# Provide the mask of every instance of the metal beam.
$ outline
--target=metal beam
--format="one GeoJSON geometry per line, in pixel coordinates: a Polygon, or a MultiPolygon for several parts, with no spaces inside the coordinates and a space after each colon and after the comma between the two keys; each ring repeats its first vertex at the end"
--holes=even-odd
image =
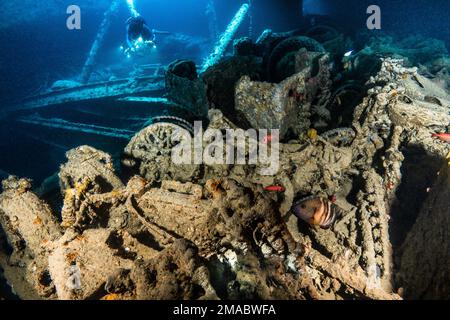
{"type": "Polygon", "coordinates": [[[163,81],[158,81],[162,77],[155,77],[151,76],[138,78],[117,80],[104,82],[94,83],[83,86],[55,91],[32,98],[25,101],[20,105],[4,108],[3,111],[7,113],[18,111],[35,109],[75,102],[86,102],[109,98],[119,98],[131,95],[150,95],[160,91],[164,90],[165,86],[163,81]]]}
{"type": "Polygon", "coordinates": [[[17,121],[24,123],[42,126],[51,128],[67,130],[81,133],[85,133],[116,138],[121,139],[125,139],[129,140],[136,133],[132,131],[124,129],[113,128],[101,126],[72,122],[57,118],[44,118],[37,115],[32,116],[24,117],[18,119],[17,121]]]}

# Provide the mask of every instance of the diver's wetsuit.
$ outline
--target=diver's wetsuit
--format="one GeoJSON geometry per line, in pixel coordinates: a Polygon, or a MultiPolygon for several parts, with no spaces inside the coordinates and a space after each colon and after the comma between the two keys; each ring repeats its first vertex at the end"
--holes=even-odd
{"type": "Polygon", "coordinates": [[[148,28],[145,21],[142,17],[138,16],[139,17],[132,17],[128,19],[127,24],[127,42],[130,47],[132,47],[134,42],[142,36],[143,41],[154,41],[155,37],[154,33],[148,28]]]}

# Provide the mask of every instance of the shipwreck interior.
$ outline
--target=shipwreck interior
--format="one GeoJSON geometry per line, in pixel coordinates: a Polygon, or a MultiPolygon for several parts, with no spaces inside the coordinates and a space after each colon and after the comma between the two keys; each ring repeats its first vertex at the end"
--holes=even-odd
{"type": "MultiPolygon", "coordinates": [[[[29,95],[6,99],[0,109],[0,192],[0,299],[102,299],[109,300],[182,299],[381,299],[449,299],[450,268],[443,261],[450,260],[450,76],[449,38],[439,4],[429,6],[424,2],[381,1],[383,29],[366,29],[367,8],[371,1],[283,0],[204,0],[205,37],[154,30],[159,41],[141,40],[113,55],[106,48],[121,44],[110,39],[120,18],[141,16],[139,1],[112,0],[103,9],[80,68],[70,77],[53,80],[29,95]],[[262,175],[262,163],[209,165],[204,163],[175,165],[170,152],[186,138],[178,132],[194,135],[194,121],[201,121],[204,130],[279,129],[280,145],[274,145],[270,134],[255,142],[279,153],[279,171],[274,175],[262,175]],[[411,23],[423,30],[422,35],[409,35],[411,23]],[[421,13],[436,16],[432,21],[419,19],[421,13]],[[435,37],[436,28],[444,31],[435,37]]],[[[226,154],[224,144],[215,153],[226,154]]]]}

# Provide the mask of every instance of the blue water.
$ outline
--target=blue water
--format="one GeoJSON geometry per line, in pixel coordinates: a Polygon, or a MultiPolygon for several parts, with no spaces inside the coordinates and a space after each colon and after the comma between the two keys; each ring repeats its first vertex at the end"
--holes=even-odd
{"type": "MultiPolygon", "coordinates": [[[[108,1],[76,0],[45,1],[41,0],[2,2],[0,7],[0,109],[47,89],[58,79],[77,79],[81,71],[108,5],[108,1]],[[66,8],[73,3],[81,7],[82,30],[67,30],[66,25],[66,8]]],[[[450,5],[449,0],[415,1],[389,0],[383,1],[350,0],[304,0],[303,7],[305,14],[329,15],[337,24],[350,33],[364,29],[367,16],[365,9],[369,4],[378,4],[382,10],[382,31],[400,36],[419,34],[444,40],[448,48],[450,41],[449,15],[450,5]]],[[[135,0],[136,8],[152,28],[190,37],[195,47],[186,50],[175,47],[161,52],[158,59],[165,64],[174,59],[187,57],[200,64],[213,48],[209,26],[210,20],[206,13],[207,0],[135,0]]],[[[58,169],[58,164],[64,161],[64,141],[59,141],[62,147],[57,151],[52,147],[33,143],[23,144],[23,134],[18,128],[0,123],[0,169],[6,172],[31,177],[39,181],[50,175],[58,169]]],[[[237,37],[251,35],[255,40],[266,27],[277,31],[287,31],[304,22],[300,12],[290,10],[288,6],[297,1],[287,0],[252,0],[251,21],[247,19],[240,28],[237,37]]],[[[125,22],[130,14],[124,0],[114,18],[101,50],[98,68],[103,69],[109,66],[127,64],[132,70],[133,62],[127,61],[117,48],[125,43],[125,22]]],[[[240,6],[247,1],[241,0],[215,0],[218,32],[223,31],[240,6]]],[[[43,133],[45,139],[51,139],[56,135],[59,140],[64,133],[43,133]]],[[[89,143],[89,137],[79,137],[78,144],[89,143]]],[[[34,134],[41,129],[34,128],[29,133],[34,134]]]]}
{"type": "Polygon", "coordinates": [[[400,35],[422,34],[423,36],[435,37],[445,41],[449,46],[450,42],[450,2],[446,0],[416,0],[412,1],[398,0],[364,0],[354,1],[344,0],[340,1],[318,0],[304,0],[304,10],[305,14],[329,14],[341,18],[342,23],[354,28],[357,25],[363,25],[367,16],[363,14],[369,5],[377,5],[381,8],[382,16],[382,30],[400,35]]]}
{"type": "MultiPolygon", "coordinates": [[[[39,0],[15,2],[16,10],[22,14],[19,18],[15,17],[16,13],[9,15],[7,10],[0,10],[0,19],[6,27],[0,29],[0,101],[9,101],[18,99],[24,95],[32,94],[42,86],[59,79],[75,76],[80,72],[92,42],[96,34],[108,1],[98,1],[104,4],[83,10],[83,6],[94,2],[89,0],[66,1],[50,1],[39,0]],[[74,3],[82,8],[82,31],[70,31],[65,28],[67,6],[74,3]],[[35,10],[27,3],[40,3],[51,8],[52,15],[48,15],[44,12],[26,18],[27,12],[35,10]]],[[[445,0],[427,1],[423,0],[409,1],[396,0],[376,1],[359,0],[361,1],[304,0],[304,13],[321,14],[330,14],[343,25],[351,27],[363,27],[366,19],[365,8],[372,3],[381,5],[383,16],[383,31],[405,34],[422,34],[439,38],[450,44],[450,2],[445,0]]],[[[135,0],[137,9],[146,19],[150,26],[162,30],[208,38],[208,19],[205,13],[207,0],[135,0]]],[[[283,1],[253,0],[255,4],[254,33],[255,37],[265,27],[281,30],[284,20],[282,15],[283,1]]],[[[125,42],[124,22],[130,16],[124,1],[114,21],[103,50],[108,59],[120,59],[107,54],[125,42]]],[[[218,28],[221,32],[244,0],[214,0],[217,4],[218,28]]]]}

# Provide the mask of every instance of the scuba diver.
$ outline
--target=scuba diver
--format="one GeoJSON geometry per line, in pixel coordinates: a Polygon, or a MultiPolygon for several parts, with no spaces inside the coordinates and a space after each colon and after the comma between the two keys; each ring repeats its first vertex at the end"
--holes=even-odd
{"type": "Polygon", "coordinates": [[[136,17],[131,17],[126,21],[127,27],[127,42],[129,47],[131,47],[140,39],[142,39],[142,42],[155,42],[155,33],[151,30],[150,30],[145,21],[140,15],[136,17]]]}
{"type": "Polygon", "coordinates": [[[145,56],[153,50],[156,49],[156,34],[170,34],[170,32],[162,31],[151,29],[147,26],[146,22],[143,17],[139,16],[130,17],[126,22],[127,28],[127,42],[128,48],[121,47],[125,55],[129,58],[132,56],[145,56]]]}

